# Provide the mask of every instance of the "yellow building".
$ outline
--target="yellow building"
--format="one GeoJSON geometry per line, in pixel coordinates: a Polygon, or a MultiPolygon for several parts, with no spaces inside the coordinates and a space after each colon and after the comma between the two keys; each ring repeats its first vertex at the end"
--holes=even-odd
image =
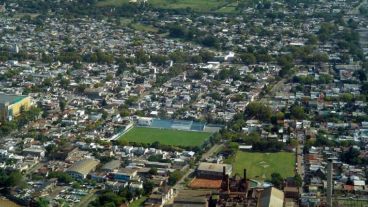
{"type": "Polygon", "coordinates": [[[6,94],[0,94],[0,121],[4,121],[5,120],[10,121],[15,117],[19,116],[22,110],[28,110],[31,106],[31,97],[27,96],[10,95],[6,94]]]}

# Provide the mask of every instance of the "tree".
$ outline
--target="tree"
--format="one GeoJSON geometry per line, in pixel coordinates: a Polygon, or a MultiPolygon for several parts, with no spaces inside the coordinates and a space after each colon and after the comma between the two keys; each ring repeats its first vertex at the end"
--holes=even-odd
{"type": "Polygon", "coordinates": [[[66,101],[64,100],[60,100],[59,103],[59,107],[61,111],[64,111],[66,106],[66,101]]]}
{"type": "Polygon", "coordinates": [[[11,172],[8,177],[6,182],[6,186],[13,187],[23,185],[24,183],[23,175],[17,170],[12,172],[11,172]]]}
{"type": "Polygon", "coordinates": [[[358,70],[354,72],[355,77],[356,77],[361,81],[366,81],[367,79],[367,75],[365,71],[363,70],[358,70]]]}
{"type": "Polygon", "coordinates": [[[36,207],[48,207],[49,205],[49,201],[47,199],[40,197],[42,198],[37,198],[35,204],[36,207]]]}
{"type": "Polygon", "coordinates": [[[144,182],[143,186],[144,194],[148,195],[149,194],[151,193],[154,187],[154,183],[152,181],[148,180],[145,182],[144,182]]]}
{"type": "Polygon", "coordinates": [[[362,94],[368,95],[368,82],[366,82],[362,84],[361,90],[362,94]]]}
{"type": "Polygon", "coordinates": [[[64,172],[50,172],[48,176],[48,178],[57,178],[58,182],[69,184],[70,183],[74,180],[73,179],[71,176],[64,172]]]}
{"type": "Polygon", "coordinates": [[[169,175],[168,184],[172,186],[176,184],[181,178],[183,176],[183,172],[182,172],[179,170],[175,170],[175,171],[170,173],[169,175]]]}
{"type": "Polygon", "coordinates": [[[304,119],[305,117],[305,113],[303,108],[299,106],[295,105],[293,106],[292,106],[290,110],[291,116],[292,117],[295,119],[304,119]]]}
{"type": "Polygon", "coordinates": [[[272,173],[271,176],[271,183],[277,188],[281,189],[283,184],[284,179],[282,177],[279,173],[272,173]]]}
{"type": "Polygon", "coordinates": [[[298,174],[297,173],[294,177],[294,180],[297,186],[298,187],[302,187],[302,183],[303,183],[302,177],[298,174]]]}
{"type": "Polygon", "coordinates": [[[350,147],[349,150],[346,151],[341,154],[341,161],[345,162],[345,163],[353,165],[357,165],[362,164],[362,159],[358,156],[360,155],[360,151],[357,149],[353,147],[350,147]]]}
{"type": "Polygon", "coordinates": [[[240,55],[240,57],[244,64],[251,65],[251,64],[255,64],[256,62],[256,58],[254,54],[252,53],[244,53],[240,55]]]}
{"type": "Polygon", "coordinates": [[[271,108],[267,106],[260,102],[253,102],[249,103],[245,110],[245,115],[246,115],[251,118],[254,117],[260,120],[265,121],[269,121],[271,117],[272,113],[272,112],[271,108]]]}
{"type": "Polygon", "coordinates": [[[158,168],[152,168],[149,170],[149,174],[153,175],[157,175],[158,174],[157,169],[158,168]]]}

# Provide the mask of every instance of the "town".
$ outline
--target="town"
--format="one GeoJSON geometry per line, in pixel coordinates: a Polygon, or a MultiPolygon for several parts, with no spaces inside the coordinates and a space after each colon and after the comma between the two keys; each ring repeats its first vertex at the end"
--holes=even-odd
{"type": "Polygon", "coordinates": [[[224,1],[158,0],[146,1],[102,0],[40,1],[0,0],[0,206],[65,207],[169,206],[178,207],[191,206],[306,207],[368,206],[368,2],[364,0],[324,0],[224,1]]]}

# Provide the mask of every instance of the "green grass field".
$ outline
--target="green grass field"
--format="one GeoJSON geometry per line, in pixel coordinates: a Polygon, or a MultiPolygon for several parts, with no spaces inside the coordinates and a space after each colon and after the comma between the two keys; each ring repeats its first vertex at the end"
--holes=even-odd
{"type": "Polygon", "coordinates": [[[144,206],[144,203],[147,198],[148,197],[143,196],[137,200],[134,201],[128,206],[133,207],[140,207],[144,206]]]}
{"type": "Polygon", "coordinates": [[[135,127],[120,137],[121,140],[125,140],[129,142],[144,143],[152,143],[157,141],[165,145],[182,146],[186,147],[187,146],[201,146],[207,138],[208,139],[211,135],[211,133],[202,132],[186,131],[167,129],[148,128],[140,127],[135,127]]]}
{"type": "Polygon", "coordinates": [[[233,173],[239,173],[242,177],[243,173],[243,169],[246,168],[247,170],[247,177],[256,179],[260,180],[264,180],[271,177],[271,174],[274,172],[280,173],[281,176],[285,178],[286,177],[294,176],[295,160],[295,154],[287,152],[269,153],[247,152],[242,151],[238,151],[234,160],[233,165],[233,173]]]}
{"type": "MultiPolygon", "coordinates": [[[[159,8],[170,9],[183,9],[190,8],[194,10],[195,11],[201,11],[203,12],[214,11],[222,7],[230,2],[235,2],[235,0],[182,0],[148,0],[147,2],[155,7],[159,8]]],[[[130,3],[129,2],[129,0],[106,0],[102,1],[98,1],[97,6],[101,7],[110,6],[119,6],[130,3]]]]}

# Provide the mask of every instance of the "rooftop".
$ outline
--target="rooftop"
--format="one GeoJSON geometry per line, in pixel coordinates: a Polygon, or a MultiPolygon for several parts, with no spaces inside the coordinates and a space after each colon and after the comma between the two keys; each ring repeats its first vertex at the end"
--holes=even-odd
{"type": "Polygon", "coordinates": [[[13,104],[22,100],[28,96],[12,95],[4,94],[0,94],[0,104],[4,104],[6,103],[13,104]]]}
{"type": "Polygon", "coordinates": [[[203,162],[199,164],[198,169],[198,170],[203,171],[208,171],[219,172],[223,172],[223,167],[225,167],[227,171],[233,168],[232,167],[232,166],[228,164],[221,164],[211,163],[203,162]]]}
{"type": "Polygon", "coordinates": [[[86,175],[92,170],[99,164],[99,162],[98,160],[90,159],[83,159],[85,160],[81,160],[72,165],[67,171],[70,172],[75,172],[86,175]]]}

